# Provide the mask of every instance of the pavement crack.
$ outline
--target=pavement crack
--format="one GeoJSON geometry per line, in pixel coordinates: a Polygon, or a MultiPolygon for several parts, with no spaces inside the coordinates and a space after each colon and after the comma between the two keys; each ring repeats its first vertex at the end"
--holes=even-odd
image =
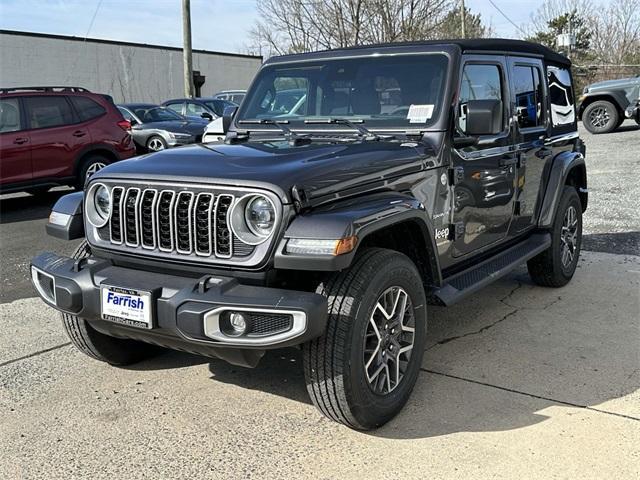
{"type": "Polygon", "coordinates": [[[445,338],[439,341],[424,351],[428,351],[438,345],[441,345],[457,340],[467,337],[480,334],[492,328],[518,312],[520,309],[513,307],[514,309],[488,325],[486,325],[475,331],[469,332],[463,334],[445,338]]]}
{"type": "Polygon", "coordinates": [[[436,371],[424,368],[420,368],[421,371],[428,373],[462,381],[496,389],[528,397],[551,402],[562,405],[578,408],[631,420],[640,421],[640,418],[632,416],[591,407],[587,405],[570,402],[556,399],[535,394],[514,389],[480,381],[454,375],[436,371]]]}
{"type": "Polygon", "coordinates": [[[20,357],[0,363],[0,368],[20,361],[45,353],[65,347],[71,345],[71,342],[61,344],[45,349],[20,357]]]}

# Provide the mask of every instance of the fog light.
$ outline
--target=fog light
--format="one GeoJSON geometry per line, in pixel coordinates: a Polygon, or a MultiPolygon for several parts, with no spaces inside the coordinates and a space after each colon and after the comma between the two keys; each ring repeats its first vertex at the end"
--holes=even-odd
{"type": "Polygon", "coordinates": [[[229,322],[234,334],[238,336],[242,335],[246,331],[247,327],[247,322],[243,314],[236,312],[232,312],[229,317],[229,322]]]}

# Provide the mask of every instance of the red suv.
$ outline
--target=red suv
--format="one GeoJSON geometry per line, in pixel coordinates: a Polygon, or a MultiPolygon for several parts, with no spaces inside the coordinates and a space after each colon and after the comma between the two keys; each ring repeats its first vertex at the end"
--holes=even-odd
{"type": "Polygon", "coordinates": [[[135,147],[129,132],[131,124],[124,119],[109,96],[90,92],[81,87],[22,87],[22,88],[0,88],[0,193],[15,191],[28,191],[33,193],[47,190],[54,185],[69,185],[82,188],[87,178],[107,164],[131,157],[135,154],[135,147]]]}

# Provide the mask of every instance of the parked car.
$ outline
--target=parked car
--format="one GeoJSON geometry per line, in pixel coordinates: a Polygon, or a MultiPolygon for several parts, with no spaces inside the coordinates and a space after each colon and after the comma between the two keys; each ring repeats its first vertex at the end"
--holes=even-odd
{"type": "Polygon", "coordinates": [[[129,133],[130,123],[124,119],[109,96],[90,92],[82,87],[21,87],[0,89],[0,192],[25,191],[37,194],[57,185],[70,185],[81,189],[87,178],[106,165],[135,155],[135,148],[129,133]]]}
{"type": "Polygon", "coordinates": [[[131,132],[134,142],[140,151],[159,151],[171,147],[201,142],[203,133],[207,122],[200,120],[190,120],[167,108],[152,104],[138,103],[117,105],[124,118],[131,122],[131,132]]]}
{"type": "Polygon", "coordinates": [[[236,106],[236,104],[225,100],[210,98],[185,98],[183,99],[175,99],[166,101],[162,105],[188,118],[196,120],[203,119],[210,121],[222,116],[226,107],[231,106],[236,106]]]}
{"type": "Polygon", "coordinates": [[[56,203],[47,230],[57,238],[86,238],[72,258],[46,252],[32,259],[32,280],[43,301],[61,311],[72,344],[91,357],[115,365],[127,365],[153,354],[159,346],[217,357],[245,367],[255,367],[267,349],[299,345],[310,399],[326,417],[356,429],[373,429],[392,419],[407,401],[423,366],[430,303],[452,305],[525,263],[533,282],[550,288],[566,285],[575,273],[581,248],[582,218],[588,202],[585,146],[578,136],[573,95],[569,59],[543,46],[517,40],[477,39],[366,46],[271,58],[263,65],[239,109],[224,114],[225,144],[165,151],[107,167],[92,177],[86,194],[70,194],[56,203]],[[278,90],[290,90],[293,78],[313,98],[302,111],[271,111],[278,90]],[[549,83],[564,91],[570,105],[553,102],[549,83]],[[526,107],[519,116],[514,98],[526,98],[526,107]],[[383,94],[390,85],[400,90],[383,94]]]}
{"type": "MultiPolygon", "coordinates": [[[[307,93],[305,89],[288,89],[278,91],[271,97],[264,100],[269,104],[265,108],[270,116],[276,115],[282,113],[287,113],[291,115],[299,114],[303,113],[306,107],[306,103],[307,93]]],[[[214,143],[224,141],[225,135],[223,131],[222,118],[220,117],[208,124],[203,135],[203,143],[214,143]]],[[[230,104],[225,107],[232,109],[238,105],[230,104]]]]}
{"type": "Polygon", "coordinates": [[[593,134],[608,133],[619,127],[626,118],[634,118],[639,125],[640,121],[632,108],[640,97],[640,75],[636,77],[605,81],[592,84],[584,88],[583,94],[579,99],[578,115],[586,129],[593,134]]]}
{"type": "Polygon", "coordinates": [[[246,95],[246,90],[224,90],[214,95],[213,98],[216,99],[226,100],[239,105],[241,104],[246,95]]]}

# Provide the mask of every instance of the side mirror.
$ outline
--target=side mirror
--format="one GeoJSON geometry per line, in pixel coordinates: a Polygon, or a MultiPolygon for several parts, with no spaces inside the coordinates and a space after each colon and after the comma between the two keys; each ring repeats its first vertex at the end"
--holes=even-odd
{"type": "Polygon", "coordinates": [[[239,107],[235,106],[227,106],[224,110],[222,120],[223,132],[226,134],[229,130],[230,126],[237,111],[239,107]]]}
{"type": "Polygon", "coordinates": [[[203,112],[201,115],[202,118],[205,118],[209,120],[213,120],[213,116],[209,113],[207,112],[203,112]]]}
{"type": "Polygon", "coordinates": [[[132,127],[138,124],[138,123],[135,119],[131,118],[133,119],[129,120],[130,124],[132,127]]]}
{"type": "Polygon", "coordinates": [[[471,136],[486,135],[494,135],[502,132],[503,116],[503,106],[501,100],[469,100],[466,105],[466,134],[471,136]]]}

